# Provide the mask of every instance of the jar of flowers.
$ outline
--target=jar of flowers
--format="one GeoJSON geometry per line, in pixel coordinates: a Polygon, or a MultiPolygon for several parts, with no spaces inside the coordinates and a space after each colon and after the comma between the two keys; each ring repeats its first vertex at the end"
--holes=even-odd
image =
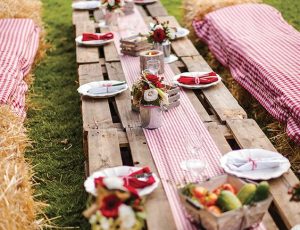
{"type": "Polygon", "coordinates": [[[118,15],[122,12],[121,10],[124,5],[125,5],[124,0],[101,0],[101,4],[103,11],[104,16],[106,25],[109,26],[117,26],[118,15]]]}
{"type": "Polygon", "coordinates": [[[154,129],[158,128],[162,126],[162,109],[161,107],[169,103],[168,99],[168,95],[166,92],[166,86],[162,83],[163,79],[157,76],[152,74],[146,70],[142,74],[141,78],[133,84],[132,91],[132,107],[135,111],[139,110],[141,119],[142,127],[148,129],[154,129]]]}
{"type": "Polygon", "coordinates": [[[148,40],[149,42],[154,44],[154,48],[155,50],[159,50],[163,52],[165,57],[169,57],[171,53],[171,41],[169,40],[173,40],[175,38],[175,34],[174,30],[170,28],[169,23],[169,21],[164,22],[160,23],[157,18],[154,17],[153,19],[155,22],[151,27],[151,29],[148,35],[148,40]]]}

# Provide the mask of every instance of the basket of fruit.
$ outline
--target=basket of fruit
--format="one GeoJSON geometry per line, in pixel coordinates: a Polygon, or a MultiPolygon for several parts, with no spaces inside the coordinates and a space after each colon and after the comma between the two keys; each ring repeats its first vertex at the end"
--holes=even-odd
{"type": "Polygon", "coordinates": [[[264,215],[267,211],[272,201],[272,197],[269,192],[269,184],[265,181],[258,184],[252,183],[248,183],[234,176],[228,175],[224,175],[212,178],[208,181],[198,184],[189,184],[179,189],[179,196],[192,220],[204,228],[210,230],[216,230],[225,229],[236,230],[245,229],[260,223],[264,215]]]}

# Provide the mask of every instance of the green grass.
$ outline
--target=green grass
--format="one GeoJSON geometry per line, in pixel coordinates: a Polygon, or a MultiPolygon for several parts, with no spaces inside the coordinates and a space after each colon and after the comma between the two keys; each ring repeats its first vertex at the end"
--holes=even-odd
{"type": "Polygon", "coordinates": [[[35,71],[35,81],[30,96],[31,101],[38,109],[30,109],[28,115],[27,126],[29,130],[29,135],[33,142],[33,148],[27,151],[26,155],[32,161],[33,165],[36,165],[35,169],[38,185],[36,189],[40,199],[47,202],[50,206],[45,211],[49,218],[60,217],[53,222],[59,226],[75,226],[83,228],[86,226],[86,222],[82,217],[81,213],[85,206],[86,199],[86,195],[83,188],[84,174],[84,157],[82,149],[82,129],[79,97],[76,90],[78,86],[76,82],[77,78],[73,31],[71,19],[71,1],[51,0],[43,0],[43,4],[44,8],[43,17],[47,32],[47,39],[52,47],[48,52],[47,56],[38,67],[35,71]],[[60,142],[66,139],[70,142],[65,145],[60,142]],[[73,145],[67,150],[63,149],[73,145]]]}
{"type": "MultiPolygon", "coordinates": [[[[48,52],[47,56],[35,71],[35,75],[36,79],[31,91],[30,96],[32,102],[38,109],[31,108],[28,113],[27,127],[29,128],[29,135],[33,142],[33,148],[27,151],[27,156],[32,163],[36,165],[35,170],[38,184],[36,189],[40,199],[45,201],[50,205],[45,211],[49,218],[60,217],[53,222],[61,227],[72,226],[82,229],[87,229],[87,223],[81,215],[82,210],[85,208],[86,195],[83,188],[84,174],[84,159],[82,147],[82,129],[79,97],[76,91],[78,86],[76,82],[77,78],[76,67],[73,30],[71,20],[71,0],[42,0],[44,5],[44,14],[43,18],[48,34],[47,38],[52,47],[48,52]],[[68,138],[69,144],[65,145],[60,142],[68,138]],[[69,150],[63,150],[71,144],[72,146],[69,150]]],[[[270,4],[278,8],[283,14],[286,20],[293,24],[299,31],[300,27],[299,16],[300,1],[292,0],[280,1],[282,0],[265,0],[270,4]]],[[[168,10],[170,15],[174,15],[180,21],[182,17],[181,0],[164,0],[162,1],[168,10]]]]}

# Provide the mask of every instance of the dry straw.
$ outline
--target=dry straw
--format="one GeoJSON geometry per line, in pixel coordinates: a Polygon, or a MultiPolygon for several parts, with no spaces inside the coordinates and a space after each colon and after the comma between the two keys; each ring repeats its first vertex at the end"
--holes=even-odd
{"type": "MultiPolygon", "coordinates": [[[[26,229],[30,230],[43,228],[48,223],[43,216],[42,210],[44,204],[35,200],[33,194],[33,182],[32,178],[33,174],[32,168],[29,163],[25,161],[24,154],[25,150],[30,144],[22,120],[13,113],[8,106],[0,106],[0,230],[21,230],[26,229]]],[[[38,0],[0,0],[0,19],[5,18],[31,18],[41,28],[40,45],[35,60],[35,64],[43,58],[47,47],[44,39],[45,35],[41,18],[41,2],[38,0]]],[[[33,74],[28,74],[24,79],[29,86],[33,81],[33,74]]]]}

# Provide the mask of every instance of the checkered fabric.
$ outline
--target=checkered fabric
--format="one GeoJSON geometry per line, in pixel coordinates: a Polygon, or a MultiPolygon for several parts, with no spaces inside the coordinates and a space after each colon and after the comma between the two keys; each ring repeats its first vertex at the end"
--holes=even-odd
{"type": "Polygon", "coordinates": [[[207,43],[211,51],[222,64],[229,68],[234,79],[253,95],[264,107],[267,111],[280,121],[286,124],[286,131],[290,138],[300,144],[300,33],[286,22],[278,11],[272,7],[264,4],[242,4],[221,9],[210,13],[206,15],[203,21],[194,21],[193,25],[197,34],[203,41],[207,43]]]}
{"type": "Polygon", "coordinates": [[[23,79],[29,72],[37,50],[39,42],[39,28],[35,26],[32,20],[28,19],[1,19],[0,22],[0,94],[0,104],[7,104],[11,106],[15,112],[15,113],[24,118],[26,116],[25,107],[25,94],[28,89],[28,87],[23,79]]]}

